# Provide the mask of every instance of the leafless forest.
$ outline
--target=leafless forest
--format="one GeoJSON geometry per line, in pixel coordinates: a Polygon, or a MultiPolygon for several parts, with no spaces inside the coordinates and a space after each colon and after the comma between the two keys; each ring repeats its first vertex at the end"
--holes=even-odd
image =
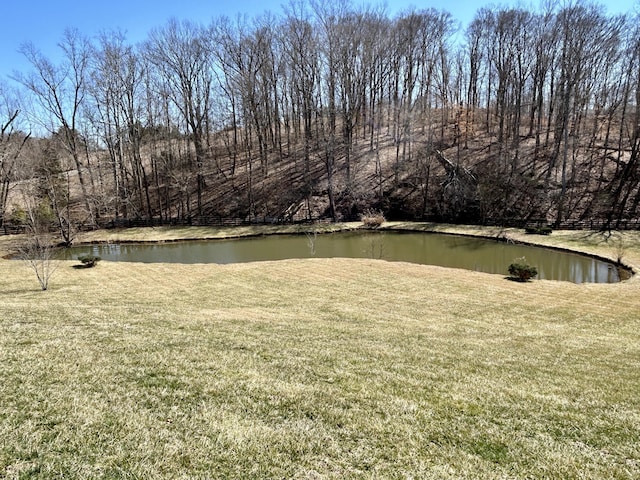
{"type": "Polygon", "coordinates": [[[343,2],[292,3],[279,14],[266,14],[257,18],[214,18],[209,24],[171,20],[151,31],[143,43],[133,45],[118,31],[90,39],[77,30],[66,30],[59,42],[60,59],[45,58],[34,44],[20,47],[33,68],[15,74],[0,85],[0,221],[4,226],[46,221],[69,241],[76,226],[145,223],[214,223],[223,221],[260,222],[357,219],[366,210],[382,211],[387,218],[499,224],[532,223],[620,228],[638,225],[640,197],[640,19],[637,13],[611,17],[598,4],[580,3],[539,12],[520,9],[479,9],[470,25],[460,25],[447,11],[411,10],[392,18],[379,7],[352,7],[343,2]]]}

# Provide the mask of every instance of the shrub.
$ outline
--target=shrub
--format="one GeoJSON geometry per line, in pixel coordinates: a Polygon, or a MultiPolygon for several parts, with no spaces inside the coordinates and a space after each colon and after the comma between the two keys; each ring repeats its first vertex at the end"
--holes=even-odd
{"type": "Polygon", "coordinates": [[[8,223],[12,225],[18,226],[22,226],[27,225],[28,221],[28,215],[25,209],[21,207],[14,205],[8,219],[8,223]]]}
{"type": "Polygon", "coordinates": [[[529,265],[523,262],[515,262],[509,265],[508,270],[510,277],[511,278],[518,281],[525,282],[533,278],[537,275],[537,268],[529,265]]]}
{"type": "Polygon", "coordinates": [[[101,259],[101,257],[88,254],[89,255],[83,255],[78,257],[78,259],[83,265],[83,266],[87,268],[91,268],[95,266],[101,259]]]}
{"type": "Polygon", "coordinates": [[[377,228],[381,226],[385,221],[385,217],[381,212],[371,211],[367,211],[361,216],[361,220],[366,228],[377,228]]]}

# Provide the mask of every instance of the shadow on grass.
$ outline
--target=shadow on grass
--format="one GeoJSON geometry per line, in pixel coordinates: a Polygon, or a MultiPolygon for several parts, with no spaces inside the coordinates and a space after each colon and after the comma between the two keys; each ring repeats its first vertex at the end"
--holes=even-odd
{"type": "Polygon", "coordinates": [[[507,276],[503,279],[510,281],[518,283],[529,283],[536,279],[522,279],[518,277],[508,276],[507,276]]]}
{"type": "Polygon", "coordinates": [[[400,230],[405,229],[412,231],[421,232],[419,231],[428,232],[433,232],[437,231],[437,224],[433,223],[398,222],[390,225],[382,225],[382,229],[400,230]]]}

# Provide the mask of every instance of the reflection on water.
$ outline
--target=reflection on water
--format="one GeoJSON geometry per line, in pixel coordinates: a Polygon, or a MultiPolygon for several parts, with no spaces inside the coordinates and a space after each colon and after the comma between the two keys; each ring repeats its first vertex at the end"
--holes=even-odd
{"type": "Polygon", "coordinates": [[[477,238],[427,233],[373,232],[369,233],[346,233],[315,235],[278,235],[242,239],[150,244],[111,244],[76,247],[65,252],[66,258],[70,259],[88,253],[100,256],[103,260],[112,261],[184,263],[233,263],[315,257],[320,258],[342,257],[355,258],[371,258],[451,267],[505,275],[509,264],[523,257],[527,263],[538,268],[538,278],[579,283],[587,282],[610,283],[620,281],[618,269],[614,265],[585,256],[536,247],[517,245],[477,238]]]}

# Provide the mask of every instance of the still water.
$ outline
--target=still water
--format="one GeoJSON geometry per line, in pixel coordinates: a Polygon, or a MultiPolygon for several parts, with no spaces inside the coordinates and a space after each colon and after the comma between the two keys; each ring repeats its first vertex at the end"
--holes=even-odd
{"type": "Polygon", "coordinates": [[[372,232],[368,233],[340,233],[317,235],[281,235],[225,240],[146,244],[108,244],[75,247],[64,252],[65,259],[74,259],[81,255],[89,253],[96,255],[107,261],[186,263],[217,263],[221,264],[299,258],[328,258],[332,257],[369,258],[425,264],[479,271],[487,273],[507,275],[507,268],[513,262],[524,257],[527,263],[537,267],[539,279],[579,282],[610,283],[621,281],[618,270],[614,265],[585,256],[536,247],[510,244],[484,239],[442,234],[424,233],[372,232]]]}

